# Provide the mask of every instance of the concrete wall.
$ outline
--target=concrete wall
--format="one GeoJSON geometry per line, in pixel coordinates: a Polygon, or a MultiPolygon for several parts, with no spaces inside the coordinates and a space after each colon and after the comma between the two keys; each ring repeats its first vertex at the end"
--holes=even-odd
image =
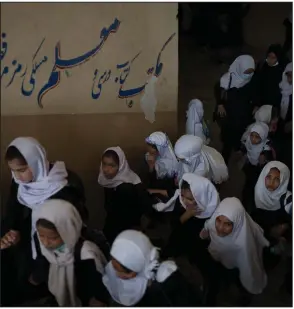
{"type": "MultiPolygon", "coordinates": [[[[164,130],[174,139],[177,133],[176,115],[177,105],[178,71],[177,3],[1,3],[1,154],[2,158],[10,141],[17,136],[34,136],[45,146],[50,160],[64,160],[67,166],[80,174],[86,186],[93,221],[102,222],[101,206],[101,191],[98,186],[97,181],[101,155],[104,149],[110,146],[120,145],[126,152],[131,165],[135,170],[140,170],[140,159],[144,151],[144,137],[156,130],[164,130]]],[[[2,159],[1,173],[1,196],[5,201],[11,175],[2,159]]]]}
{"type": "Polygon", "coordinates": [[[283,24],[284,19],[288,17],[292,11],[292,2],[260,2],[258,3],[251,3],[251,7],[248,14],[244,20],[244,36],[246,43],[254,47],[254,48],[265,52],[267,48],[270,44],[277,43],[283,44],[285,39],[285,28],[283,24]]]}

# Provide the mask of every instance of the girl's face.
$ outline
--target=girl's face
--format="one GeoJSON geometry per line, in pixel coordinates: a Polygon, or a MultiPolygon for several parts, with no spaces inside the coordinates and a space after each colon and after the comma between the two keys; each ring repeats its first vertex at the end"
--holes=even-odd
{"type": "Polygon", "coordinates": [[[280,171],[276,168],[271,168],[269,172],[265,178],[265,185],[268,190],[272,192],[276,190],[279,187],[280,183],[280,171]]]}
{"type": "Polygon", "coordinates": [[[39,237],[40,240],[44,247],[50,250],[54,250],[58,248],[64,244],[64,243],[59,234],[56,230],[46,228],[41,226],[42,225],[37,225],[37,227],[36,227],[39,237]]]}
{"type": "Polygon", "coordinates": [[[190,207],[195,207],[197,206],[197,202],[196,202],[190,189],[181,189],[181,197],[184,204],[187,208],[190,207]]]}
{"type": "Polygon", "coordinates": [[[252,144],[253,145],[257,145],[261,143],[261,139],[258,133],[254,132],[251,132],[250,136],[250,140],[252,144]]]}
{"type": "Polygon", "coordinates": [[[102,159],[102,169],[104,176],[108,179],[113,179],[117,174],[119,169],[119,165],[115,162],[113,158],[109,156],[104,156],[102,159]]]}
{"type": "Polygon", "coordinates": [[[226,216],[222,215],[221,215],[217,217],[215,221],[215,226],[217,234],[219,237],[223,237],[227,236],[231,234],[233,230],[233,222],[230,221],[226,216]]]}
{"type": "Polygon", "coordinates": [[[272,52],[271,52],[267,55],[267,59],[266,59],[269,66],[274,66],[277,62],[278,60],[276,55],[272,52]]]}
{"type": "Polygon", "coordinates": [[[155,149],[155,147],[147,143],[146,142],[147,153],[148,151],[149,155],[156,157],[160,154],[159,153],[157,149],[155,149]]]}
{"type": "Polygon", "coordinates": [[[116,273],[117,277],[119,277],[121,279],[126,280],[134,278],[137,274],[135,272],[131,271],[126,271],[126,270],[118,261],[113,258],[112,258],[111,262],[114,269],[116,273]]]}
{"type": "Polygon", "coordinates": [[[33,181],[33,173],[29,166],[26,163],[25,165],[21,163],[18,159],[14,159],[10,161],[8,161],[8,165],[10,169],[13,173],[16,179],[21,182],[24,183],[28,183],[32,181],[33,181]]]}

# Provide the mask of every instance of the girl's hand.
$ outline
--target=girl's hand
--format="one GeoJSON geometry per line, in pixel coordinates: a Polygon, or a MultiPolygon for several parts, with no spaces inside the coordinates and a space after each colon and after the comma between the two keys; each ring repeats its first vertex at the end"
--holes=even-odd
{"type": "Polygon", "coordinates": [[[181,223],[183,223],[187,221],[191,218],[197,215],[198,215],[203,211],[200,208],[196,207],[188,207],[185,212],[181,217],[180,219],[181,223]]]}
{"type": "Polygon", "coordinates": [[[29,280],[28,278],[29,283],[35,286],[38,286],[40,284],[34,280],[32,275],[30,275],[29,280]]]}
{"type": "Polygon", "coordinates": [[[147,191],[151,194],[160,194],[166,197],[168,197],[168,195],[167,190],[153,189],[147,189],[147,191]]]}
{"type": "Polygon", "coordinates": [[[4,235],[5,236],[1,238],[1,249],[5,249],[17,244],[19,242],[20,238],[20,234],[19,232],[14,230],[10,230],[9,232],[4,235]]]}
{"type": "Polygon", "coordinates": [[[203,228],[200,233],[199,235],[201,239],[208,239],[209,237],[209,231],[203,228]]]}
{"type": "Polygon", "coordinates": [[[221,117],[225,117],[226,115],[226,111],[224,107],[224,105],[218,105],[218,113],[220,116],[221,117]]]}
{"type": "Polygon", "coordinates": [[[153,171],[154,167],[155,167],[156,157],[153,155],[148,154],[147,157],[147,161],[150,171],[153,171]]]}
{"type": "Polygon", "coordinates": [[[265,155],[261,154],[259,157],[259,163],[260,165],[264,165],[266,163],[266,159],[265,155]]]}

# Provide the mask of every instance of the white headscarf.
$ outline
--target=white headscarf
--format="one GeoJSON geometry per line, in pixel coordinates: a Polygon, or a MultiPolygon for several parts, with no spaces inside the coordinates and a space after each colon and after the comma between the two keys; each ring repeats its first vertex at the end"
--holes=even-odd
{"type": "Polygon", "coordinates": [[[116,274],[111,261],[107,264],[103,278],[103,282],[112,297],[116,302],[125,306],[134,306],[142,299],[148,286],[148,282],[155,279],[159,282],[165,281],[177,268],[174,262],[168,261],[165,263],[160,265],[157,276],[154,272],[159,265],[158,258],[158,251],[144,234],[138,231],[132,230],[126,230],[117,236],[112,246],[110,255],[122,265],[132,271],[137,273],[136,277],[126,280],[120,279],[116,274]]]}
{"type": "Polygon", "coordinates": [[[192,99],[194,100],[191,100],[188,107],[188,111],[186,113],[187,118],[186,125],[186,134],[193,135],[200,137],[204,142],[206,145],[206,136],[204,135],[202,122],[203,120],[204,112],[203,105],[201,101],[197,99],[192,99]]]}
{"type": "Polygon", "coordinates": [[[128,183],[136,185],[137,184],[141,183],[141,181],[138,175],[131,170],[127,161],[125,154],[121,148],[119,147],[113,147],[106,149],[104,153],[110,150],[113,151],[118,155],[119,159],[119,169],[117,175],[112,179],[107,179],[104,175],[102,168],[102,161],[100,167],[100,172],[98,178],[98,183],[102,186],[108,188],[115,188],[121,184],[124,183],[128,183]]]}
{"type": "Polygon", "coordinates": [[[211,217],[211,216],[220,202],[218,193],[216,189],[212,183],[208,179],[198,175],[190,173],[185,173],[179,183],[179,189],[175,191],[174,196],[166,203],[157,203],[152,207],[159,212],[169,212],[173,210],[178,197],[182,206],[186,209],[186,206],[183,202],[181,195],[181,190],[182,184],[184,180],[188,182],[193,196],[197,204],[197,206],[203,210],[200,214],[195,216],[202,219],[211,217]]]}
{"type": "Polygon", "coordinates": [[[257,123],[258,122],[262,122],[268,125],[270,124],[272,115],[272,106],[270,105],[263,105],[257,110],[254,116],[257,123]]]}
{"type": "MultiPolygon", "coordinates": [[[[36,220],[45,219],[53,223],[64,242],[65,246],[62,251],[45,249],[40,240],[41,251],[50,264],[48,286],[50,292],[54,295],[59,306],[63,307],[70,306],[81,306],[80,300],[76,297],[75,282],[74,259],[74,252],[75,246],[81,235],[82,224],[82,220],[78,212],[74,206],[63,200],[56,200],[52,199],[45,202],[36,212],[36,220]]],[[[97,246],[93,243],[88,241],[84,241],[81,251],[81,260],[94,259],[97,271],[103,274],[106,263],[106,260],[103,254],[97,246]]]]}
{"type": "Polygon", "coordinates": [[[257,165],[259,161],[259,157],[262,151],[271,149],[267,145],[268,139],[267,139],[269,131],[269,128],[265,123],[261,122],[256,122],[248,127],[246,131],[243,135],[242,138],[242,142],[245,146],[247,151],[247,155],[248,159],[251,164],[256,166],[257,165]],[[256,132],[260,137],[261,138],[261,142],[259,144],[255,145],[252,144],[250,139],[250,135],[252,132],[256,132]]]}
{"type": "Polygon", "coordinates": [[[261,294],[267,283],[267,276],[263,266],[263,261],[262,257],[263,253],[263,248],[269,245],[269,242],[264,238],[262,229],[256,224],[245,210],[238,198],[225,198],[219,205],[211,218],[205,222],[205,227],[209,232],[211,242],[208,249],[213,258],[217,261],[221,262],[228,269],[238,268],[240,281],[246,290],[253,294],[261,294]],[[223,237],[218,236],[216,231],[215,224],[216,218],[221,215],[226,216],[233,224],[233,229],[230,235],[223,237]]]}
{"type": "Polygon", "coordinates": [[[228,72],[223,75],[220,80],[220,84],[221,88],[223,88],[227,90],[231,88],[241,88],[247,84],[248,83],[249,83],[253,75],[253,73],[249,74],[244,74],[245,71],[249,69],[255,69],[255,62],[253,58],[251,56],[247,55],[244,55],[237,57],[231,65],[228,72]],[[231,85],[230,82],[230,78],[232,78],[231,81],[231,85]]]}
{"type": "Polygon", "coordinates": [[[157,159],[155,163],[155,167],[156,173],[158,178],[161,179],[167,176],[170,177],[174,177],[175,174],[177,170],[178,162],[176,157],[171,143],[168,137],[165,133],[161,132],[154,132],[148,137],[147,137],[145,141],[150,144],[155,145],[159,153],[159,157],[157,159]]]}
{"type": "Polygon", "coordinates": [[[208,146],[204,145],[202,139],[196,136],[190,135],[184,135],[180,138],[179,138],[175,145],[175,153],[178,158],[181,159],[178,166],[178,180],[180,180],[184,173],[194,173],[201,176],[205,177],[217,183],[221,183],[228,179],[228,170],[224,160],[221,154],[213,148],[208,146]]]}
{"type": "MultiPolygon", "coordinates": [[[[198,175],[190,173],[183,174],[183,176],[179,184],[180,191],[184,180],[189,183],[192,194],[197,204],[197,207],[201,208],[204,211],[201,214],[194,216],[202,219],[206,218],[210,218],[219,204],[220,202],[219,195],[214,185],[207,179],[198,175]]],[[[181,193],[179,197],[182,206],[186,209],[186,205],[183,203],[181,193]]]]}
{"type": "Polygon", "coordinates": [[[284,163],[277,161],[272,161],[266,164],[261,173],[255,187],[255,201],[256,207],[262,209],[266,210],[273,211],[280,209],[281,205],[280,204],[280,200],[281,196],[287,192],[287,189],[290,178],[290,171],[288,167],[284,163]],[[272,168],[277,168],[280,172],[280,184],[278,188],[274,191],[270,191],[266,188],[265,183],[265,179],[268,174],[272,168]]]}
{"type": "Polygon", "coordinates": [[[19,137],[12,141],[9,147],[12,146],[16,147],[25,159],[33,174],[33,181],[29,183],[23,183],[16,178],[13,172],[12,173],[14,180],[18,185],[18,193],[17,197],[19,202],[32,210],[32,230],[31,228],[33,258],[37,257],[33,237],[36,230],[35,228],[34,213],[42,203],[55,194],[68,184],[67,176],[68,176],[64,162],[55,162],[55,163],[49,172],[49,163],[46,156],[46,152],[42,145],[35,139],[31,137],[19,137]]]}
{"type": "Polygon", "coordinates": [[[288,64],[285,69],[282,76],[282,80],[279,85],[281,90],[282,97],[281,104],[281,118],[284,119],[286,118],[287,113],[289,105],[289,103],[292,104],[292,102],[290,102],[290,96],[292,95],[292,91],[293,85],[290,85],[287,79],[287,73],[290,72],[292,73],[292,62],[288,64]]]}

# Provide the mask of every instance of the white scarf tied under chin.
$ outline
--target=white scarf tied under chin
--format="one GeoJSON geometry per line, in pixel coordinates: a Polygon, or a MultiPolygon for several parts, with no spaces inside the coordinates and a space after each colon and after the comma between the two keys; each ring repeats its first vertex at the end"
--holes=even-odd
{"type": "Polygon", "coordinates": [[[155,145],[159,153],[159,158],[156,159],[155,166],[156,174],[159,179],[166,177],[166,176],[172,178],[176,174],[178,162],[173,149],[172,145],[168,137],[165,133],[161,132],[155,132],[145,139],[146,142],[152,145],[155,145]]]}
{"type": "Polygon", "coordinates": [[[123,183],[128,183],[136,185],[137,184],[141,183],[141,180],[137,174],[133,172],[130,168],[124,152],[123,151],[120,147],[111,147],[107,149],[106,149],[104,153],[110,150],[115,152],[118,156],[119,160],[119,169],[117,174],[114,178],[110,179],[107,179],[104,174],[102,168],[102,164],[101,162],[100,169],[100,170],[98,178],[98,183],[102,186],[108,188],[115,188],[123,183]]]}
{"type": "Polygon", "coordinates": [[[292,75],[292,62],[288,64],[285,69],[282,76],[282,80],[279,85],[281,90],[282,97],[281,104],[281,113],[280,115],[283,120],[285,120],[288,111],[289,105],[290,104],[292,104],[292,102],[290,102],[290,96],[292,95],[293,85],[289,84],[286,73],[291,73],[292,75]]]}
{"type": "Polygon", "coordinates": [[[134,278],[125,280],[118,278],[111,262],[107,264],[103,278],[103,282],[114,300],[118,303],[125,306],[135,306],[144,296],[149,282],[156,280],[161,282],[167,279],[177,268],[173,262],[162,265],[163,263],[159,266],[157,249],[153,246],[147,236],[140,232],[132,230],[126,230],[117,236],[111,248],[111,256],[115,259],[122,265],[137,274],[134,278]],[[157,277],[155,272],[158,267],[161,269],[157,277]]]}
{"type": "Polygon", "coordinates": [[[250,163],[255,166],[259,164],[259,158],[261,153],[266,150],[270,150],[270,146],[267,146],[268,141],[267,136],[268,138],[269,128],[265,123],[261,122],[256,122],[248,127],[242,137],[242,142],[245,146],[247,151],[247,157],[250,163]],[[257,133],[260,137],[261,138],[261,142],[259,144],[255,145],[251,144],[250,134],[254,132],[257,133]]]}
{"type": "Polygon", "coordinates": [[[255,69],[255,62],[253,58],[251,56],[247,55],[244,55],[237,57],[231,65],[228,72],[223,75],[220,80],[220,87],[226,90],[233,88],[241,88],[250,82],[253,75],[253,73],[249,74],[244,74],[245,71],[249,69],[255,69]],[[230,82],[231,79],[231,84],[230,82]]]}
{"type": "Polygon", "coordinates": [[[213,184],[206,178],[190,173],[185,173],[179,183],[179,189],[175,193],[173,197],[166,203],[160,203],[153,205],[154,209],[160,212],[166,212],[173,211],[177,199],[179,198],[181,204],[183,208],[187,208],[181,197],[181,190],[183,181],[186,181],[190,185],[190,189],[192,193],[193,197],[197,204],[197,207],[203,211],[201,213],[194,216],[201,219],[210,218],[214,212],[220,201],[218,192],[213,184]]]}
{"type": "Polygon", "coordinates": [[[211,241],[208,249],[213,258],[223,264],[226,268],[230,269],[237,268],[239,271],[239,278],[244,288],[249,292],[253,294],[261,294],[267,283],[267,276],[263,266],[263,248],[269,246],[269,242],[264,238],[263,231],[252,219],[246,211],[240,201],[236,198],[225,198],[220,204],[213,215],[205,224],[205,229],[209,231],[210,239],[211,241]],[[217,235],[216,226],[216,218],[219,216],[226,216],[233,224],[233,229],[230,235],[222,237],[217,235]]]}
{"type": "Polygon", "coordinates": [[[218,151],[211,147],[203,145],[202,139],[196,136],[190,135],[184,135],[175,143],[175,152],[176,156],[180,159],[177,178],[180,180],[184,173],[194,173],[200,176],[205,177],[217,184],[224,182],[228,179],[228,170],[225,162],[222,156],[218,151]]]}
{"type": "Polygon", "coordinates": [[[290,179],[290,171],[288,167],[284,163],[277,161],[272,161],[265,165],[259,177],[255,187],[255,203],[257,208],[266,210],[273,211],[277,210],[281,208],[280,199],[283,194],[287,193],[288,184],[290,179]],[[265,184],[265,180],[269,172],[274,168],[278,169],[280,173],[280,184],[278,188],[274,191],[270,191],[266,188],[265,184]]]}
{"type": "Polygon", "coordinates": [[[200,137],[204,142],[204,144],[207,144],[207,142],[205,134],[204,135],[202,120],[203,122],[204,112],[203,105],[201,101],[197,99],[192,99],[194,100],[191,100],[188,107],[188,111],[186,113],[187,117],[186,126],[186,134],[193,135],[200,137]]]}
{"type": "Polygon", "coordinates": [[[272,106],[270,105],[263,105],[257,110],[254,116],[257,123],[258,122],[263,122],[268,125],[270,125],[272,114],[272,106]]]}
{"type": "Polygon", "coordinates": [[[49,163],[46,156],[46,152],[42,145],[38,141],[31,137],[19,137],[12,141],[9,147],[12,146],[16,147],[25,159],[33,174],[33,181],[26,183],[19,181],[12,172],[13,179],[18,185],[18,192],[17,197],[19,202],[32,210],[32,230],[31,228],[33,258],[36,258],[36,251],[33,236],[36,232],[35,225],[34,212],[38,209],[40,205],[67,185],[67,178],[68,174],[64,162],[56,162],[49,172],[49,163]]]}
{"type": "MultiPolygon", "coordinates": [[[[81,236],[82,220],[78,212],[74,206],[67,202],[62,200],[56,200],[52,199],[44,203],[36,212],[36,220],[41,219],[45,219],[53,223],[56,229],[64,242],[65,246],[62,251],[50,250],[44,247],[40,240],[41,251],[50,264],[48,284],[49,291],[55,296],[57,302],[60,307],[72,307],[81,306],[81,303],[76,294],[76,288],[74,262],[74,252],[75,246],[81,236]]],[[[98,247],[93,243],[88,241],[84,241],[81,251],[81,260],[93,259],[95,262],[96,270],[102,274],[104,273],[104,266],[107,264],[106,259],[98,247]]]]}

